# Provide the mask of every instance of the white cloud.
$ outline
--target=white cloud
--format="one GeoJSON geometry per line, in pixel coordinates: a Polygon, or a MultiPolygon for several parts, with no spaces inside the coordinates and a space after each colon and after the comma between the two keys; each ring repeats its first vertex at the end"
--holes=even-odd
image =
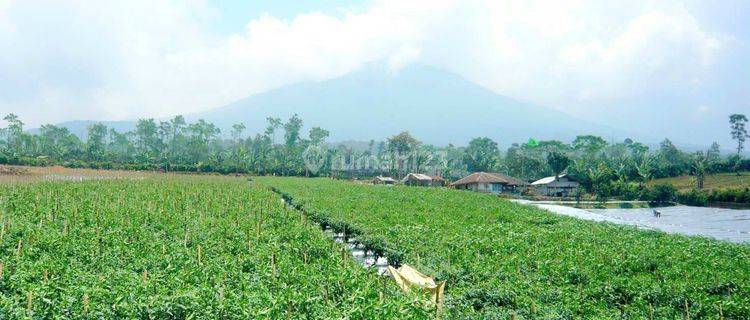
{"type": "Polygon", "coordinates": [[[0,113],[15,112],[34,124],[79,118],[120,119],[147,116],[163,116],[209,109],[255,93],[298,81],[327,79],[349,72],[370,61],[387,60],[393,72],[412,62],[432,64],[458,73],[499,92],[530,101],[554,105],[568,105],[572,101],[609,98],[641,94],[650,90],[671,90],[700,82],[722,48],[724,36],[708,33],[686,8],[679,4],[660,5],[588,1],[378,1],[356,12],[333,15],[309,12],[287,20],[267,15],[248,21],[247,28],[227,37],[211,33],[208,25],[221,14],[202,1],[54,2],[46,3],[0,0],[0,101],[0,113]]]}

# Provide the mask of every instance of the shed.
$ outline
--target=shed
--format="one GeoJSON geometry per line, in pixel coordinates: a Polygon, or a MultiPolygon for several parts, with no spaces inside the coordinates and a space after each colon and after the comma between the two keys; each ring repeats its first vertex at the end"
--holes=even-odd
{"type": "Polygon", "coordinates": [[[401,180],[405,185],[412,186],[444,186],[444,180],[439,177],[432,177],[428,175],[419,173],[409,173],[401,180]]]}
{"type": "Polygon", "coordinates": [[[524,180],[498,173],[475,172],[451,184],[451,185],[457,189],[464,189],[479,192],[498,194],[505,193],[519,193],[522,191],[523,187],[529,185],[524,180]]]}
{"type": "Polygon", "coordinates": [[[580,183],[567,175],[563,174],[564,175],[546,177],[533,182],[531,185],[542,195],[560,197],[567,197],[573,195],[580,186],[580,183]]]}
{"type": "Polygon", "coordinates": [[[374,184],[378,184],[391,185],[395,184],[396,180],[390,177],[377,176],[373,179],[372,183],[374,184]]]}

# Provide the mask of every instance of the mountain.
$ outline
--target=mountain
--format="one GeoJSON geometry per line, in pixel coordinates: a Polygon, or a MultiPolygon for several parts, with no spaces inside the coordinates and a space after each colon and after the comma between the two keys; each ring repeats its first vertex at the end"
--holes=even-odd
{"type": "Polygon", "coordinates": [[[568,141],[580,134],[598,134],[608,138],[614,136],[625,137],[621,131],[573,117],[552,109],[518,101],[498,94],[452,73],[425,66],[413,65],[393,73],[380,64],[367,66],[360,70],[341,77],[319,82],[307,82],[287,86],[249,97],[210,111],[187,116],[188,120],[203,118],[225,128],[242,121],[253,132],[260,132],[265,126],[266,118],[271,116],[286,119],[296,113],[302,118],[307,128],[317,126],[330,130],[332,141],[350,140],[367,141],[371,139],[380,140],[406,130],[424,142],[442,145],[449,143],[464,145],[473,137],[486,136],[505,144],[527,141],[530,137],[537,139],[555,139],[568,141]]]}
{"type": "MultiPolygon", "coordinates": [[[[596,134],[608,138],[622,139],[627,135],[622,131],[577,118],[553,109],[515,100],[498,94],[452,73],[426,66],[414,65],[392,72],[382,64],[372,64],[352,73],[329,80],[294,84],[251,96],[227,105],[202,113],[186,115],[188,121],[203,119],[214,123],[225,131],[233,124],[242,122],[247,126],[249,134],[262,132],[266,126],[266,117],[278,117],[284,120],[297,113],[304,122],[306,128],[318,126],[331,131],[331,141],[354,140],[359,141],[380,140],[406,130],[423,142],[441,145],[449,144],[464,145],[474,137],[487,136],[506,146],[514,142],[524,142],[530,138],[569,141],[579,134],[596,134]]],[[[70,127],[73,132],[80,133],[88,122],[77,121],[61,124],[70,127]]],[[[132,122],[105,123],[109,125],[116,124],[118,128],[133,128],[132,122]]]]}

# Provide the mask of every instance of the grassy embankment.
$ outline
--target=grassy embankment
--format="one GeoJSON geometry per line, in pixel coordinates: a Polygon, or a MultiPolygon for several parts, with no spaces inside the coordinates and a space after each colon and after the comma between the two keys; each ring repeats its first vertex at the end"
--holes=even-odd
{"type": "Polygon", "coordinates": [[[371,271],[360,267],[314,225],[302,219],[298,212],[288,210],[270,190],[249,187],[246,180],[217,177],[179,177],[160,175],[139,180],[106,180],[75,182],[41,182],[0,184],[0,319],[47,318],[96,318],[119,319],[148,318],[172,319],[239,318],[243,319],[318,318],[425,318],[430,311],[371,271]]]}
{"type": "Polygon", "coordinates": [[[288,195],[312,217],[330,224],[347,224],[371,243],[383,242],[389,251],[400,251],[404,262],[448,282],[446,316],[451,318],[508,319],[513,314],[522,319],[620,319],[624,317],[636,319],[750,319],[750,245],[736,245],[714,240],[639,230],[629,227],[584,221],[556,215],[528,206],[523,206],[492,196],[446,189],[370,186],[324,179],[282,178],[256,178],[257,183],[274,187],[288,195]]]}
{"type": "MultiPolygon", "coordinates": [[[[719,173],[705,176],[704,187],[705,190],[738,189],[750,188],[750,172],[741,172],[739,176],[735,173],[719,173]]],[[[652,185],[659,184],[670,184],[676,187],[680,192],[684,192],[692,190],[696,188],[695,176],[678,176],[680,177],[666,178],[653,180],[650,184],[652,185]]]]}

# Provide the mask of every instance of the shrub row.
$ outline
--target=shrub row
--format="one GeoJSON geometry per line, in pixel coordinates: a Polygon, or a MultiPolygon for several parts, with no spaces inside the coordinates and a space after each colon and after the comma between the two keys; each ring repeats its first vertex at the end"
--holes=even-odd
{"type": "Polygon", "coordinates": [[[750,204],[750,188],[746,188],[742,189],[727,189],[707,191],[703,190],[693,190],[681,193],[678,196],[678,201],[683,204],[695,206],[705,206],[712,202],[734,203],[741,204],[750,204]]]}
{"type": "Polygon", "coordinates": [[[342,219],[337,219],[328,214],[318,210],[314,210],[305,205],[303,201],[295,201],[291,195],[271,186],[271,190],[280,195],[284,201],[303,214],[311,220],[319,225],[322,230],[330,229],[335,233],[342,234],[345,242],[351,239],[367,253],[374,255],[376,260],[381,257],[385,257],[390,265],[396,267],[400,267],[403,261],[404,253],[396,248],[390,248],[383,237],[371,235],[364,232],[362,227],[353,223],[348,222],[342,219]]]}
{"type": "Polygon", "coordinates": [[[615,181],[606,186],[607,190],[606,194],[622,200],[636,200],[647,201],[651,203],[667,203],[677,201],[677,189],[670,184],[660,184],[649,186],[642,184],[629,182],[615,181]]]}

